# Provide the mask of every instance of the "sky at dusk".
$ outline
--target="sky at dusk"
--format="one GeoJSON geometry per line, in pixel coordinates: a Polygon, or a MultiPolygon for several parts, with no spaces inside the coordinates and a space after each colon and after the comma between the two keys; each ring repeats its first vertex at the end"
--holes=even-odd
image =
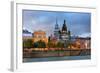
{"type": "Polygon", "coordinates": [[[49,36],[54,33],[55,23],[56,25],[56,20],[57,18],[57,22],[60,28],[61,29],[65,19],[66,21],[66,25],[68,29],[69,30],[71,31],[71,35],[80,36],[90,36],[91,32],[91,13],[84,13],[80,12],[82,13],[76,12],[57,12],[47,11],[43,11],[27,10],[23,10],[22,16],[23,18],[22,17],[23,23],[23,29],[27,29],[29,31],[33,33],[35,31],[41,30],[46,32],[46,35],[49,36]]]}

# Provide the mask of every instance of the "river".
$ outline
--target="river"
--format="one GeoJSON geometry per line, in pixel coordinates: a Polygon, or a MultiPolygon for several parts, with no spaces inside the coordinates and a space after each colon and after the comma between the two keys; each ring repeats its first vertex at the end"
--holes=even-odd
{"type": "Polygon", "coordinates": [[[67,60],[65,61],[70,60],[84,60],[91,59],[91,56],[89,55],[85,55],[87,56],[70,56],[58,57],[52,57],[40,58],[23,58],[23,62],[25,63],[30,62],[40,62],[53,61],[60,61],[67,60]]]}

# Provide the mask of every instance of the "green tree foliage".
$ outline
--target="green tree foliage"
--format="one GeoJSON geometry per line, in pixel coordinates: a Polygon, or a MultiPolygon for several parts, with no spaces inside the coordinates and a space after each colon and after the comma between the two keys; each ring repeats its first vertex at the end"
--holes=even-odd
{"type": "Polygon", "coordinates": [[[64,43],[60,42],[58,42],[56,46],[58,48],[64,48],[64,43]]]}
{"type": "Polygon", "coordinates": [[[46,48],[46,43],[40,40],[41,41],[36,42],[33,44],[34,48],[46,48]]]}
{"type": "Polygon", "coordinates": [[[49,41],[48,44],[48,48],[55,48],[57,46],[51,41],[49,41]]]}
{"type": "Polygon", "coordinates": [[[38,43],[36,41],[33,45],[34,48],[38,48],[38,43]]]}
{"type": "Polygon", "coordinates": [[[28,40],[24,40],[23,43],[23,48],[32,48],[33,47],[33,43],[31,39],[26,39],[28,40]]]}

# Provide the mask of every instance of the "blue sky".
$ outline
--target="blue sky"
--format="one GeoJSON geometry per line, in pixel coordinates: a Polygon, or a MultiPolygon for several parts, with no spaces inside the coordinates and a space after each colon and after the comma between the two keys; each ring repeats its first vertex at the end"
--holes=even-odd
{"type": "Polygon", "coordinates": [[[84,13],[80,12],[82,13],[76,12],[59,12],[45,11],[41,11],[27,10],[23,10],[23,29],[27,29],[29,31],[33,33],[35,31],[42,30],[46,32],[47,36],[51,35],[52,33],[53,35],[55,24],[56,24],[56,20],[57,18],[57,22],[60,28],[62,28],[62,27],[64,20],[66,20],[66,24],[69,31],[70,30],[72,35],[81,36],[90,36],[91,32],[91,14],[89,13],[84,13]]]}

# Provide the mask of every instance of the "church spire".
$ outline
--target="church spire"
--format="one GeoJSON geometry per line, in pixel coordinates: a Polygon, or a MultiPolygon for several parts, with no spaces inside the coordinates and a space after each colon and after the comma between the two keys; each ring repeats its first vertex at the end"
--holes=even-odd
{"type": "Polygon", "coordinates": [[[57,38],[59,38],[59,26],[57,21],[57,17],[56,19],[56,23],[55,25],[54,36],[57,38]]]}
{"type": "Polygon", "coordinates": [[[66,24],[66,20],[64,20],[64,24],[66,24]]]}
{"type": "Polygon", "coordinates": [[[67,31],[66,20],[64,20],[64,25],[63,23],[62,31],[67,31]]]}
{"type": "Polygon", "coordinates": [[[58,22],[57,21],[57,17],[56,20],[55,29],[59,29],[58,22]]]}

